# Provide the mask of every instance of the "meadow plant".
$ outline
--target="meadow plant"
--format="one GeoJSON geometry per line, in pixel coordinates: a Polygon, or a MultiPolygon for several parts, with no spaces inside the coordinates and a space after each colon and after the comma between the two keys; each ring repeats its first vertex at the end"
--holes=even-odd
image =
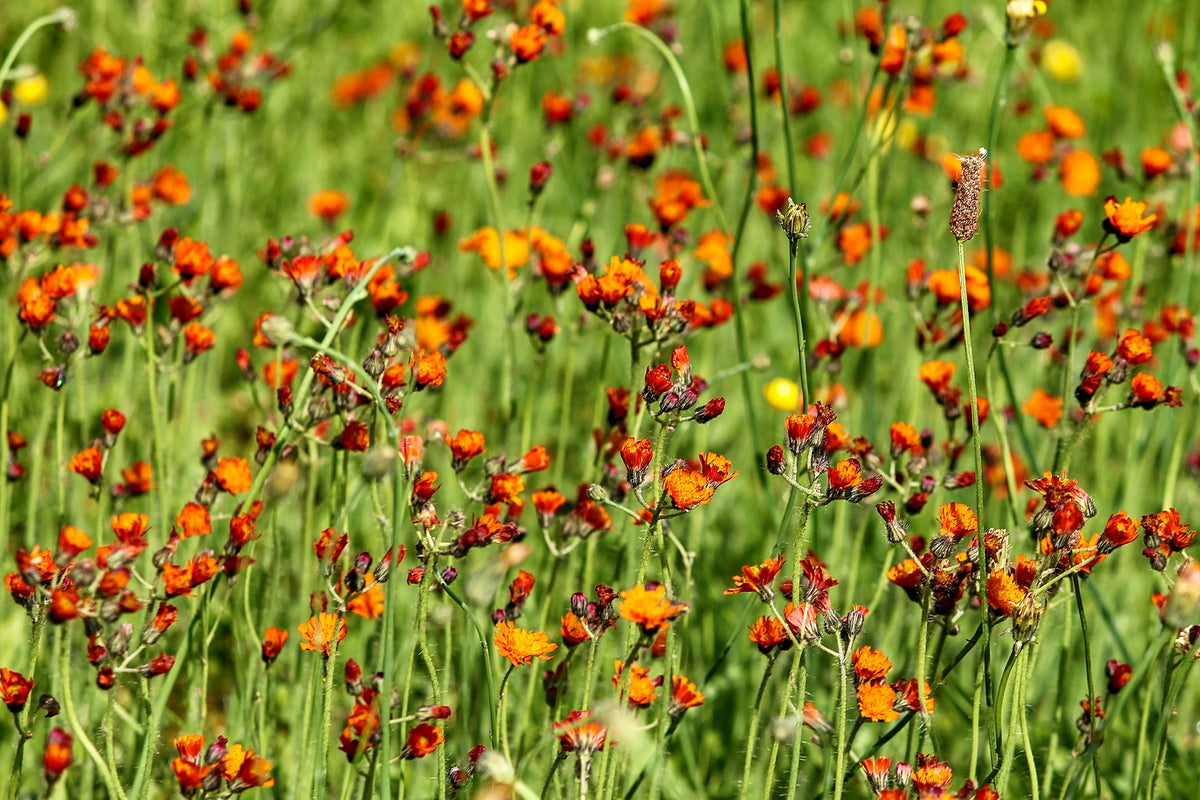
{"type": "Polygon", "coordinates": [[[1199,778],[1194,664],[1200,657],[1200,567],[1194,560],[1200,346],[1191,305],[1200,234],[1196,8],[1177,2],[1096,11],[1083,2],[785,4],[616,0],[443,0],[422,4],[239,3],[97,3],[75,10],[18,6],[0,22],[0,292],[5,300],[0,328],[0,556],[11,601],[1,613],[0,693],[13,721],[0,729],[5,798],[403,798],[974,798],[1190,797],[1199,778]]]}

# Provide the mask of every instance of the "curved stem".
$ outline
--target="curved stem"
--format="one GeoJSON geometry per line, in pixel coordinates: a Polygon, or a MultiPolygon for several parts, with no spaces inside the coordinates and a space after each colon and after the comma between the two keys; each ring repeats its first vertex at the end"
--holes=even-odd
{"type": "Polygon", "coordinates": [[[763,699],[768,681],[776,659],[773,653],[769,656],[760,681],[752,711],[750,726],[746,739],[746,752],[743,767],[741,784],[737,800],[745,800],[749,784],[759,725],[763,699]]]}
{"type": "Polygon", "coordinates": [[[59,688],[64,713],[75,739],[79,741],[94,763],[102,778],[110,797],[119,800],[126,800],[126,795],[115,773],[98,750],[79,721],[70,684],[70,647],[65,630],[59,630],[57,653],[59,688]]]}

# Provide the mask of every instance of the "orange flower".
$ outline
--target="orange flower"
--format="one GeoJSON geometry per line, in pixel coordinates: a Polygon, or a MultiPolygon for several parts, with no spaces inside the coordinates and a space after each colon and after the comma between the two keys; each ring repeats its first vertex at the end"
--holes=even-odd
{"type": "Polygon", "coordinates": [[[350,204],[350,198],[346,193],[334,190],[322,190],[312,195],[308,201],[308,211],[315,217],[331,224],[347,210],[350,204]]]}
{"type": "Polygon", "coordinates": [[[653,634],[669,627],[669,621],[689,610],[689,606],[681,603],[675,603],[666,597],[666,587],[659,584],[650,589],[642,584],[621,593],[622,602],[620,612],[622,617],[639,626],[646,635],[653,634]]]}
{"type": "Polygon", "coordinates": [[[470,21],[477,21],[493,13],[492,0],[462,0],[464,16],[470,21]]]}
{"type": "Polygon", "coordinates": [[[950,536],[958,539],[978,531],[978,521],[973,510],[965,504],[957,502],[940,505],[938,513],[941,535],[950,536]]]}
{"type": "Polygon", "coordinates": [[[1054,135],[1051,131],[1039,130],[1028,132],[1019,137],[1016,143],[1016,149],[1020,157],[1025,161],[1036,166],[1042,166],[1053,160],[1055,140],[1054,135]]]}
{"type": "Polygon", "coordinates": [[[1059,176],[1064,189],[1068,193],[1074,196],[1091,196],[1095,194],[1101,179],[1100,166],[1099,162],[1091,152],[1083,149],[1077,149],[1065,156],[1060,163],[1059,170],[1059,176]]]}
{"type": "Polygon", "coordinates": [[[1150,340],[1135,329],[1125,329],[1117,348],[1117,355],[1129,365],[1139,365],[1148,361],[1153,355],[1152,344],[1150,340]]]}
{"type": "Polygon", "coordinates": [[[706,207],[711,203],[704,197],[700,184],[691,178],[690,174],[682,170],[669,170],[660,175],[656,183],[653,197],[649,201],[650,208],[661,228],[665,231],[677,224],[681,223],[692,209],[706,207]]]}
{"type": "Polygon", "coordinates": [[[673,720],[681,717],[686,710],[703,704],[704,698],[703,693],[699,692],[695,684],[691,682],[683,675],[673,675],[672,680],[672,694],[668,706],[668,714],[673,720]]]}
{"type": "Polygon", "coordinates": [[[48,784],[53,784],[73,762],[72,753],[73,735],[61,728],[55,727],[47,735],[43,759],[44,775],[48,784]]]}
{"type": "Polygon", "coordinates": [[[251,471],[248,461],[243,457],[219,458],[216,474],[216,480],[220,488],[232,494],[238,494],[249,490],[252,482],[251,471]]]}
{"type": "Polygon", "coordinates": [[[1105,229],[1116,236],[1120,242],[1126,242],[1142,233],[1151,229],[1157,219],[1157,215],[1144,216],[1147,206],[1146,202],[1135,202],[1128,196],[1124,202],[1118,204],[1115,197],[1110,196],[1106,199],[1104,208],[1106,216],[1105,229]]]}
{"type": "Polygon", "coordinates": [[[525,488],[523,480],[520,475],[505,472],[492,476],[488,496],[489,502],[500,503],[508,503],[518,496],[525,488]]]}
{"type": "Polygon", "coordinates": [[[1130,404],[1147,408],[1154,406],[1165,398],[1162,383],[1153,376],[1147,373],[1140,373],[1133,378],[1131,383],[1130,404]]]}
{"type": "Polygon", "coordinates": [[[667,9],[665,0],[626,0],[627,6],[625,13],[625,21],[644,26],[649,26],[660,14],[664,13],[667,9]]]}
{"type": "Polygon", "coordinates": [[[149,492],[152,486],[152,469],[149,463],[142,461],[138,461],[128,468],[122,470],[122,477],[125,482],[125,491],[129,497],[143,495],[149,492]]]}
{"type": "Polygon", "coordinates": [[[894,689],[886,683],[864,683],[858,687],[858,702],[860,714],[864,719],[873,721],[888,722],[896,719],[901,715],[894,708],[897,695],[894,689]]]}
{"type": "Polygon", "coordinates": [[[102,456],[99,448],[93,446],[85,449],[72,457],[69,464],[69,470],[80,475],[92,483],[98,485],[101,479],[102,456]]]}
{"type": "Polygon", "coordinates": [[[444,736],[440,727],[428,722],[422,722],[412,728],[402,751],[402,758],[411,759],[421,758],[434,752],[438,746],[444,743],[444,736]]]}
{"type": "Polygon", "coordinates": [[[512,666],[529,665],[534,657],[547,661],[551,659],[550,655],[559,645],[548,642],[545,632],[530,631],[518,628],[510,621],[506,620],[495,625],[494,643],[500,656],[510,659],[512,666]]]}
{"type": "MultiPolygon", "coordinates": [[[[487,227],[477,230],[461,241],[458,248],[460,252],[477,252],[488,268],[495,270],[501,269],[502,264],[500,240],[495,228],[487,227]]],[[[526,264],[529,259],[529,240],[523,231],[506,231],[503,238],[503,260],[507,267],[510,278],[514,277],[517,268],[526,264]]]]}
{"type": "Polygon", "coordinates": [[[211,520],[209,511],[206,506],[193,502],[188,502],[177,516],[175,522],[175,527],[181,538],[186,538],[199,535],[205,535],[211,532],[211,520]]]}
{"type": "Polygon", "coordinates": [[[534,24],[521,27],[513,32],[510,41],[513,52],[519,64],[538,59],[547,41],[546,33],[540,25],[534,24]]]}
{"type": "Polygon", "coordinates": [[[1145,178],[1149,180],[1168,171],[1173,163],[1170,153],[1162,148],[1156,147],[1148,147],[1143,150],[1140,157],[1141,164],[1145,178]]]}
{"type": "Polygon", "coordinates": [[[244,750],[240,744],[232,744],[221,762],[221,769],[226,781],[227,786],[231,793],[236,794],[253,787],[274,787],[275,779],[268,774],[272,768],[272,763],[259,756],[251,750],[244,750]]]}
{"type": "Polygon", "coordinates": [[[1023,412],[1032,417],[1042,426],[1048,428],[1055,428],[1063,415],[1063,402],[1061,398],[1049,394],[1038,387],[1031,398],[1022,408],[1023,412]]]}
{"type": "Polygon", "coordinates": [[[25,677],[18,672],[11,671],[6,668],[0,668],[0,697],[11,712],[15,713],[19,712],[24,708],[33,685],[33,681],[25,677]]]}
{"type": "Polygon", "coordinates": [[[212,555],[211,551],[206,551],[193,557],[183,567],[179,567],[169,562],[163,565],[162,576],[165,594],[169,597],[182,595],[191,596],[191,590],[215,576],[220,570],[220,562],[212,555]]]}
{"type": "Polygon", "coordinates": [[[915,427],[908,423],[902,421],[891,424],[890,429],[891,446],[890,453],[893,458],[898,458],[904,453],[910,451],[918,455],[921,449],[920,436],[915,427]]]}
{"type": "MultiPolygon", "coordinates": [[[[840,228],[835,239],[836,246],[842,253],[844,265],[852,266],[860,262],[872,245],[874,237],[870,227],[867,223],[858,223],[840,228]]],[[[887,237],[888,232],[885,227],[880,226],[878,233],[881,240],[887,237]]]]}
{"type": "Polygon", "coordinates": [[[369,585],[363,592],[352,599],[347,605],[348,610],[366,619],[376,619],[382,615],[384,608],[384,593],[381,586],[372,576],[368,576],[369,585]]]}
{"type": "Polygon", "coordinates": [[[446,371],[446,358],[440,351],[427,352],[420,351],[413,353],[410,359],[410,367],[414,373],[414,382],[418,391],[430,386],[441,386],[444,382],[446,371]]]}
{"type": "Polygon", "coordinates": [[[316,652],[320,652],[327,657],[331,655],[334,644],[344,639],[347,631],[345,620],[334,614],[322,612],[300,625],[298,629],[304,640],[300,645],[301,649],[316,652]]]}
{"type": "MultiPolygon", "coordinates": [[[[649,669],[634,664],[630,668],[627,696],[628,705],[632,708],[643,708],[648,706],[657,699],[657,688],[663,678],[651,679],[649,675],[649,669]]],[[[613,686],[620,691],[622,682],[621,677],[625,666],[623,662],[615,661],[615,668],[616,674],[612,677],[613,686]]]]}
{"type": "Polygon", "coordinates": [[[939,393],[948,387],[956,370],[956,365],[950,362],[938,361],[931,361],[921,365],[919,372],[920,379],[935,394],[939,393]]]}
{"type": "Polygon", "coordinates": [[[706,277],[706,285],[715,285],[732,276],[733,267],[730,249],[731,239],[718,229],[706,233],[701,236],[694,254],[696,258],[708,266],[706,277]]]}
{"type": "Polygon", "coordinates": [[[989,607],[1007,616],[1011,616],[1016,606],[1024,599],[1026,592],[1007,571],[1000,569],[995,569],[988,575],[986,592],[989,607]]]}
{"type": "Polygon", "coordinates": [[[839,315],[837,322],[838,328],[837,338],[839,343],[846,347],[871,348],[878,346],[883,341],[883,328],[880,315],[874,311],[868,312],[863,309],[858,309],[848,314],[839,315]]]}
{"type": "Polygon", "coordinates": [[[279,656],[289,636],[289,631],[273,627],[268,627],[264,633],[261,654],[263,662],[268,666],[279,656]]]}
{"type": "Polygon", "coordinates": [[[663,482],[665,490],[677,509],[688,510],[698,505],[707,504],[711,499],[715,490],[700,473],[683,467],[679,467],[671,471],[663,482]]]}
{"type": "Polygon", "coordinates": [[[175,262],[173,269],[186,284],[196,277],[207,274],[215,262],[210,252],[206,242],[196,241],[189,237],[183,237],[175,245],[175,262]]]}
{"type": "Polygon", "coordinates": [[[549,35],[561,35],[565,30],[565,14],[550,0],[539,0],[530,11],[530,19],[532,23],[541,27],[544,32],[549,35]]]}
{"type": "Polygon", "coordinates": [[[771,585],[778,574],[784,562],[784,556],[780,555],[774,558],[768,558],[760,565],[754,566],[748,565],[741,567],[742,575],[732,576],[733,588],[724,590],[723,595],[729,595],[747,592],[757,592],[767,602],[773,594],[771,585]]]}
{"type": "Polygon", "coordinates": [[[856,679],[859,683],[883,680],[892,667],[892,662],[880,651],[864,646],[852,654],[852,661],[856,679]]]}
{"type": "Polygon", "coordinates": [[[189,360],[199,354],[212,349],[215,344],[215,335],[211,329],[192,320],[183,330],[185,344],[187,355],[185,360],[189,360]]]}
{"type": "Polygon", "coordinates": [[[561,742],[562,752],[579,752],[582,758],[604,749],[607,732],[606,727],[594,721],[585,721],[592,715],[590,709],[582,711],[571,711],[565,720],[554,723],[555,734],[561,742]]]}
{"type": "Polygon", "coordinates": [[[1043,109],[1043,115],[1047,125],[1055,136],[1061,138],[1082,138],[1086,133],[1086,128],[1084,122],[1076,112],[1065,106],[1046,105],[1043,109]]]}
{"type": "Polygon", "coordinates": [[[482,433],[463,429],[447,442],[452,454],[452,468],[457,472],[465,468],[468,462],[485,451],[485,439],[482,433]]]}
{"type": "Polygon", "coordinates": [[[68,525],[63,525],[60,529],[58,539],[58,554],[73,557],[86,550],[92,546],[93,542],[84,531],[78,529],[68,525]]]}

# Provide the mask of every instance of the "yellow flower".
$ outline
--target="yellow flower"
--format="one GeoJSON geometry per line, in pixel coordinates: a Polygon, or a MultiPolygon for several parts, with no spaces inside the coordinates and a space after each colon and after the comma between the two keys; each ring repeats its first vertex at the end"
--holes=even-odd
{"type": "Polygon", "coordinates": [[[1049,76],[1060,82],[1067,83],[1073,83],[1080,78],[1082,71],[1082,60],[1079,52],[1073,45],[1062,39],[1054,39],[1044,45],[1042,53],[1041,65],[1049,76]]]}
{"type": "Polygon", "coordinates": [[[785,411],[794,411],[799,405],[801,398],[799,388],[796,383],[785,378],[776,378],[769,382],[764,389],[764,394],[769,405],[778,410],[785,411]]]}
{"type": "Polygon", "coordinates": [[[47,99],[49,86],[46,77],[40,73],[17,81],[13,85],[13,98],[22,105],[29,106],[41,105],[47,99]]]}

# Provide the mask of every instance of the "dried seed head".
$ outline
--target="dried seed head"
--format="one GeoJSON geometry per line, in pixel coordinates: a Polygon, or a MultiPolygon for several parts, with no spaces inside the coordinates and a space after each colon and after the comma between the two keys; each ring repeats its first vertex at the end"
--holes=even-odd
{"type": "Polygon", "coordinates": [[[800,239],[807,237],[810,224],[810,220],[805,203],[797,204],[789,197],[784,208],[776,213],[776,218],[788,239],[793,244],[800,239]]]}
{"type": "Polygon", "coordinates": [[[961,165],[961,175],[956,186],[950,221],[950,229],[957,241],[964,242],[973,238],[978,231],[979,199],[984,177],[984,163],[987,156],[986,148],[980,148],[979,153],[975,155],[960,157],[961,165]]]}

